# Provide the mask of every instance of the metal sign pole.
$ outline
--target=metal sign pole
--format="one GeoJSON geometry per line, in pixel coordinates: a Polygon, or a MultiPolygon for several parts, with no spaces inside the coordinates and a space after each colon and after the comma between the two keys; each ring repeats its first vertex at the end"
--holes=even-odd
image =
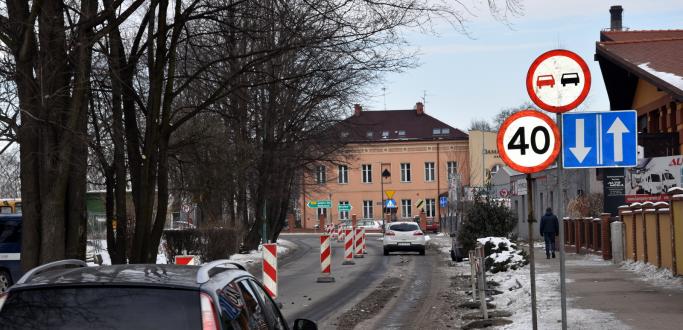
{"type": "Polygon", "coordinates": [[[533,195],[532,178],[531,174],[526,174],[527,188],[528,214],[528,233],[529,255],[530,284],[531,290],[532,325],[534,330],[538,329],[537,323],[536,302],[536,292],[535,269],[534,253],[533,224],[535,221],[533,214],[533,195]]]}
{"type": "MultiPolygon", "coordinates": [[[[563,172],[562,170],[563,156],[561,152],[558,157],[557,170],[557,185],[559,192],[559,200],[557,212],[557,215],[559,219],[559,241],[560,263],[560,275],[561,297],[561,313],[562,329],[567,330],[566,290],[565,248],[564,227],[564,199],[563,172]]],[[[563,127],[562,126],[561,113],[556,115],[558,127],[560,132],[560,136],[564,136],[562,134],[563,127]]]]}

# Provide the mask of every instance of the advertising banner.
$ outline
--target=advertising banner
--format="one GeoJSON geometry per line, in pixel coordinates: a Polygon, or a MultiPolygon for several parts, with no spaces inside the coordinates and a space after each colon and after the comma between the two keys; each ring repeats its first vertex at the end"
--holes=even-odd
{"type": "Polygon", "coordinates": [[[649,201],[659,201],[668,200],[667,190],[673,187],[682,187],[683,156],[670,156],[668,157],[644,158],[639,160],[638,165],[632,168],[628,168],[624,170],[625,202],[629,203],[649,201]]]}

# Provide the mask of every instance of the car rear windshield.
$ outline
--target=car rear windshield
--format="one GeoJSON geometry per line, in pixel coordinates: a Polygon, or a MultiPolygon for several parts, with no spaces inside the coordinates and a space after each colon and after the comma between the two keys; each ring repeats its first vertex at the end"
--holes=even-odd
{"type": "Polygon", "coordinates": [[[56,287],[48,288],[17,290],[10,293],[0,312],[0,323],[3,329],[169,329],[197,329],[202,327],[199,292],[189,290],[158,288],[116,287],[97,288],[89,287],[56,287]]]}
{"type": "Polygon", "coordinates": [[[395,231],[402,232],[415,231],[419,229],[419,227],[415,224],[411,224],[403,223],[401,224],[394,224],[390,226],[390,230],[395,231]]]}

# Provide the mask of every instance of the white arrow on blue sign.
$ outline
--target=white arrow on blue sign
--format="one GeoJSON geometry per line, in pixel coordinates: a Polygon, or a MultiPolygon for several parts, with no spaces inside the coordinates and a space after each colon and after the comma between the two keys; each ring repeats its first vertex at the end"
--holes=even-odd
{"type": "Polygon", "coordinates": [[[586,112],[566,113],[562,114],[562,140],[563,168],[635,167],[637,163],[637,113],[633,110],[625,111],[586,112]]]}
{"type": "Polygon", "coordinates": [[[447,197],[440,197],[439,201],[440,203],[440,207],[444,208],[445,207],[446,207],[448,202],[447,197]]]}

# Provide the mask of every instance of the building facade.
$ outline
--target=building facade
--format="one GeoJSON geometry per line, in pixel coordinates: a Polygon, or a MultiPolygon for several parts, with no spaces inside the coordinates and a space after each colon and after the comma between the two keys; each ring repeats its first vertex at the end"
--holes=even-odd
{"type": "Polygon", "coordinates": [[[426,114],[422,103],[417,103],[415,108],[410,110],[365,111],[357,104],[353,116],[339,124],[340,136],[348,141],[338,164],[321,163],[305,174],[299,204],[301,223],[304,228],[311,228],[320,223],[321,218],[336,224],[355,215],[358,220],[412,219],[423,211],[428,220],[439,221],[448,206],[439,206],[439,195],[448,192],[448,174],[461,173],[464,184],[468,184],[469,163],[468,154],[468,135],[426,114]],[[310,208],[309,201],[331,200],[331,208],[310,208]],[[384,208],[389,196],[395,203],[395,208],[384,208]],[[345,211],[339,205],[350,205],[351,211],[345,211]]]}
{"type": "Polygon", "coordinates": [[[497,141],[497,132],[477,130],[469,130],[469,139],[470,176],[469,182],[472,187],[483,187],[490,182],[492,177],[504,164],[498,152],[497,141]]]}

